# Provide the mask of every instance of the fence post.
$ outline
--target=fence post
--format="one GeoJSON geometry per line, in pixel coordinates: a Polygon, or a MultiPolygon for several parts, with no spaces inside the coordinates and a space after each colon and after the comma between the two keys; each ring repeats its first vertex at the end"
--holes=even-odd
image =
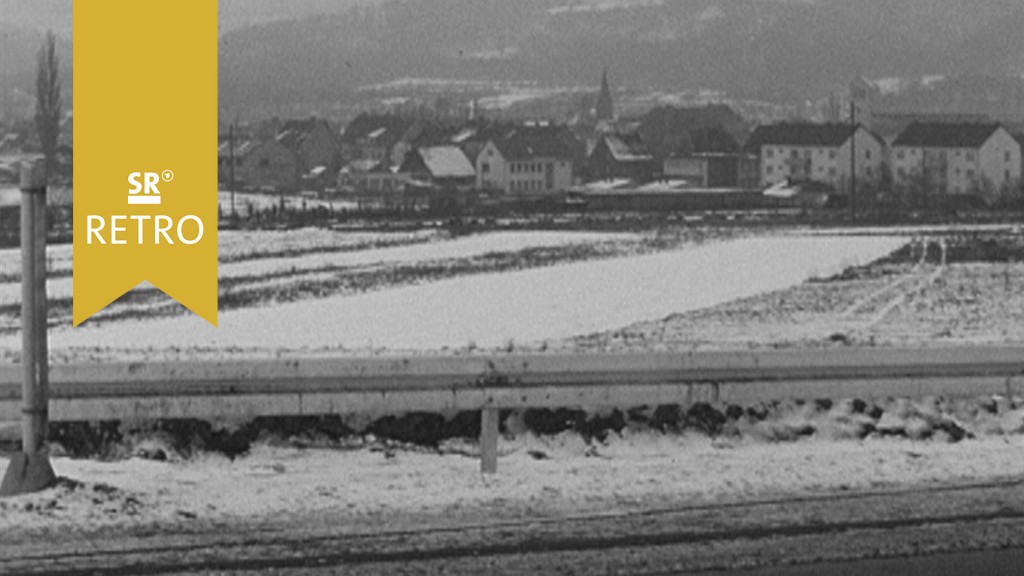
{"type": "Polygon", "coordinates": [[[22,267],[22,364],[24,373],[22,389],[22,451],[12,458],[0,487],[0,497],[41,490],[53,484],[55,476],[47,454],[43,451],[48,429],[48,356],[47,333],[46,260],[46,172],[43,158],[21,162],[21,211],[20,232],[22,267]]]}
{"type": "Polygon", "coordinates": [[[481,411],[480,449],[481,453],[481,472],[485,474],[495,474],[497,470],[497,447],[499,431],[499,410],[495,407],[483,407],[481,411]]]}

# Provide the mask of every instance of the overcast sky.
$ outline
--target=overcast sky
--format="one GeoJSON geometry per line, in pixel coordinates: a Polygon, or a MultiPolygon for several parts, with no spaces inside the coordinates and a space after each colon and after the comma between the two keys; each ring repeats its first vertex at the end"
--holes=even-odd
{"type": "MultiPolygon", "coordinates": [[[[222,32],[243,26],[269,21],[301,18],[313,14],[342,11],[354,5],[377,2],[381,0],[220,0],[219,4],[222,32]]],[[[72,27],[72,10],[73,0],[0,0],[0,22],[38,30],[52,29],[62,35],[69,35],[72,27]]]]}
{"type": "Polygon", "coordinates": [[[0,0],[0,22],[35,29],[52,29],[56,32],[63,34],[69,34],[72,26],[72,0],[0,0]]]}
{"type": "MultiPolygon", "coordinates": [[[[298,19],[317,14],[343,11],[354,5],[379,3],[384,0],[219,0],[221,33],[243,26],[278,20],[298,19]]],[[[71,34],[73,0],[0,0],[0,22],[35,29],[52,29],[61,34],[71,34]]],[[[931,4],[936,5],[960,4],[979,7],[1012,3],[1020,0],[927,0],[899,0],[917,8],[931,4]]],[[[572,0],[578,4],[595,4],[605,7],[616,5],[647,4],[677,1],[682,2],[687,0],[572,0]]],[[[819,3],[826,4],[845,1],[856,5],[856,0],[760,0],[775,3],[819,3]]],[[[870,8],[872,3],[861,1],[865,8],[870,8]]]]}

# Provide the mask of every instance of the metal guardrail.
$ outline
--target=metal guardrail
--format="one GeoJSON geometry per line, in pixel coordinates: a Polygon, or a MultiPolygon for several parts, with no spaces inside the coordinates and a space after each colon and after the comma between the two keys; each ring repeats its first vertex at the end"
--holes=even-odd
{"type": "MultiPolygon", "coordinates": [[[[484,410],[483,452],[496,441],[496,409],[520,407],[575,407],[628,406],[711,401],[742,403],[792,398],[1024,394],[1024,346],[980,347],[906,349],[858,348],[795,350],[607,354],[395,357],[53,365],[50,370],[50,420],[139,420],[169,418],[240,418],[271,415],[377,414],[425,411],[484,410]]],[[[11,365],[0,365],[0,421],[12,421],[20,417],[20,372],[11,365]]]]}

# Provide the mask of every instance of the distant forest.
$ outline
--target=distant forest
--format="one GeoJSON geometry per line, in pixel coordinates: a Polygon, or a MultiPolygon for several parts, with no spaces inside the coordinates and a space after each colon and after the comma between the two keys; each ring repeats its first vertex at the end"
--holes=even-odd
{"type": "MultiPolygon", "coordinates": [[[[615,86],[649,90],[716,90],[732,98],[787,104],[821,100],[859,74],[869,78],[949,77],[945,83],[908,87],[884,99],[887,106],[943,110],[949,108],[1007,116],[1024,109],[1024,3],[1019,0],[691,0],[681,1],[585,0],[303,0],[294,6],[277,0],[221,0],[221,109],[243,114],[269,110],[318,109],[326,114],[366,97],[359,88],[404,78],[432,78],[488,81],[524,81],[552,87],[596,85],[601,70],[607,68],[615,86]]],[[[18,18],[0,18],[0,116],[31,114],[35,55],[43,30],[27,27],[26,5],[19,4],[18,18]]],[[[65,86],[70,92],[70,35],[66,29],[60,46],[65,86]]]]}

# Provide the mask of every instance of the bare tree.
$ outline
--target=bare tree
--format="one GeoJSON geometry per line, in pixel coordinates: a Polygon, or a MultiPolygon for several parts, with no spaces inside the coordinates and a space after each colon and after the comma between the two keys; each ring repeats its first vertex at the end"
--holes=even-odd
{"type": "Polygon", "coordinates": [[[56,38],[52,31],[48,31],[44,43],[39,52],[37,73],[35,122],[41,148],[45,156],[47,174],[50,178],[55,172],[57,142],[59,134],[62,102],[59,75],[59,61],[56,51],[56,38]]]}

